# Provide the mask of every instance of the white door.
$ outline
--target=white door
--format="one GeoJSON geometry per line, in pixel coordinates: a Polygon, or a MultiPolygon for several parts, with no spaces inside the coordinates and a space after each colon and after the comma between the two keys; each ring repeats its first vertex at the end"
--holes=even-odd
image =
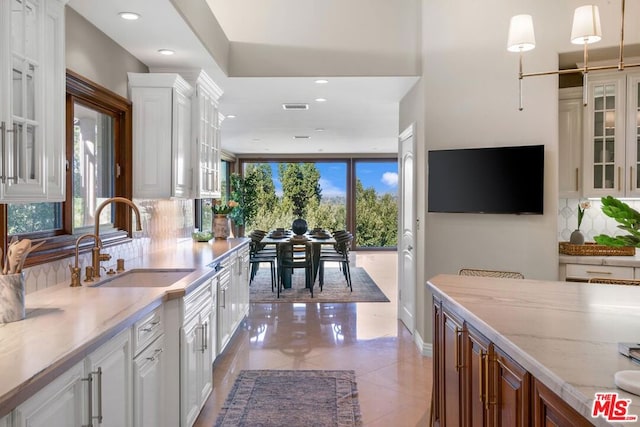
{"type": "Polygon", "coordinates": [[[414,240],[416,223],[415,219],[414,168],[414,125],[410,125],[399,137],[399,143],[400,205],[399,237],[398,252],[398,316],[412,334],[415,329],[415,312],[416,278],[414,255],[414,240]]]}

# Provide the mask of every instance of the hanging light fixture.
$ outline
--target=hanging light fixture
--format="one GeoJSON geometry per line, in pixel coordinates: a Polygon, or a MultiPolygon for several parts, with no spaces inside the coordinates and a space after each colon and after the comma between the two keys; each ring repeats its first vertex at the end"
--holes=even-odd
{"type": "Polygon", "coordinates": [[[600,41],[602,36],[600,19],[598,6],[594,5],[581,6],[575,10],[570,41],[574,44],[584,45],[583,49],[584,67],[572,69],[527,73],[523,73],[523,52],[535,49],[535,40],[532,15],[516,15],[511,18],[509,30],[507,47],[508,51],[519,53],[519,110],[523,111],[522,90],[522,78],[529,77],[578,73],[583,73],[583,104],[587,106],[587,92],[588,74],[592,71],[611,70],[616,69],[622,72],[625,68],[638,67],[640,63],[624,65],[624,34],[625,0],[621,0],[621,25],[618,64],[592,67],[588,67],[588,45],[600,41]]]}

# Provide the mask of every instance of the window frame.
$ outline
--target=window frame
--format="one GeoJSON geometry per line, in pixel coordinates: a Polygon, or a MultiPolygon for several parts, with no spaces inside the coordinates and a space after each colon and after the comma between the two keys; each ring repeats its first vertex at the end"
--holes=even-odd
{"type": "Polygon", "coordinates": [[[356,246],[356,192],[356,164],[359,162],[397,162],[398,158],[397,154],[394,156],[391,153],[379,156],[362,156],[354,157],[350,156],[322,157],[279,156],[269,157],[243,156],[238,159],[238,169],[240,174],[244,177],[244,169],[245,163],[255,163],[278,162],[285,163],[308,162],[324,162],[345,163],[347,171],[346,182],[346,228],[353,231],[354,237],[351,244],[351,250],[366,251],[397,251],[397,246],[382,247],[364,246],[356,246]]]}
{"type": "MultiPolygon", "coordinates": [[[[26,267],[66,258],[74,255],[77,236],[73,234],[72,221],[72,167],[74,142],[73,135],[74,103],[78,103],[114,117],[114,168],[112,172],[115,176],[114,195],[132,199],[132,105],[129,100],[95,83],[68,69],[66,73],[65,126],[65,152],[67,161],[65,171],[65,200],[62,204],[62,228],[49,231],[19,234],[20,239],[45,240],[45,244],[30,254],[25,263],[26,267]]],[[[100,237],[104,246],[111,246],[129,241],[132,236],[132,215],[128,207],[116,203],[113,207],[114,217],[114,230],[101,233],[100,237]]],[[[6,203],[0,206],[0,219],[1,243],[5,254],[11,236],[8,235],[8,211],[6,203]]],[[[80,249],[84,253],[95,244],[88,238],[82,242],[80,249]]]]}

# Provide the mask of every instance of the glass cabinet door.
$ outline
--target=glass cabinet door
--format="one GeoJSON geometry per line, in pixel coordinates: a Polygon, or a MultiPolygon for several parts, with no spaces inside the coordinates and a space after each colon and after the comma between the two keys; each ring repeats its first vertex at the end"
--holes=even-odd
{"type": "Polygon", "coordinates": [[[606,195],[622,196],[625,191],[624,171],[625,161],[624,117],[624,76],[609,77],[605,76],[592,76],[588,89],[589,96],[586,113],[585,136],[585,148],[584,159],[585,163],[584,196],[589,197],[600,197],[606,195]]]}
{"type": "Polygon", "coordinates": [[[629,175],[629,182],[628,195],[636,196],[640,196],[640,73],[636,73],[628,75],[627,102],[627,127],[626,131],[627,147],[627,159],[629,175]]]}

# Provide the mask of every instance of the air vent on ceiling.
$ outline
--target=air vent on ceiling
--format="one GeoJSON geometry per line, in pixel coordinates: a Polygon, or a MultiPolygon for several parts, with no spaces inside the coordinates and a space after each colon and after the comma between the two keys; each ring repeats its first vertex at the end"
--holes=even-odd
{"type": "Polygon", "coordinates": [[[309,105],[305,103],[283,103],[282,106],[284,110],[305,110],[309,109],[309,105]]]}
{"type": "Polygon", "coordinates": [[[306,135],[297,135],[292,138],[296,139],[310,139],[310,136],[306,135]]]}

